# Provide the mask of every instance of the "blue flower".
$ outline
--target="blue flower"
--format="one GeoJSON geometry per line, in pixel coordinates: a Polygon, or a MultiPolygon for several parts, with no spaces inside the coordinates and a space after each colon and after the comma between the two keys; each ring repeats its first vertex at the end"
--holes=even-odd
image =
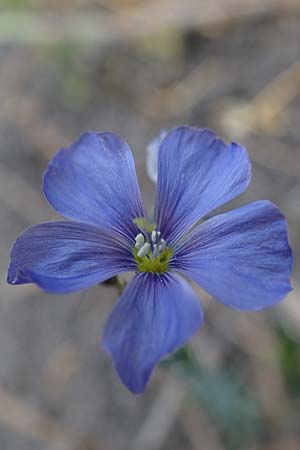
{"type": "Polygon", "coordinates": [[[259,201],[199,223],[206,214],[241,194],[250,182],[251,168],[246,150],[237,143],[226,144],[211,131],[184,126],[175,129],[159,139],[158,174],[153,225],[146,215],[139,188],[132,154],[127,144],[115,134],[90,132],[82,135],[77,142],[57,153],[51,161],[43,179],[43,192],[52,207],[71,221],[45,223],[29,228],[17,240],[12,250],[8,279],[11,284],[35,283],[47,292],[65,293],[79,290],[101,282],[123,272],[133,271],[135,275],[122,294],[106,324],[102,342],[104,349],[112,356],[115,368],[124,384],[134,393],[143,392],[154,367],[160,359],[184,344],[203,324],[203,312],[196,294],[184,277],[190,278],[198,283],[211,295],[226,305],[241,310],[250,311],[272,306],[285,297],[291,288],[289,282],[292,260],[284,217],[278,208],[267,201],[259,201]]]}

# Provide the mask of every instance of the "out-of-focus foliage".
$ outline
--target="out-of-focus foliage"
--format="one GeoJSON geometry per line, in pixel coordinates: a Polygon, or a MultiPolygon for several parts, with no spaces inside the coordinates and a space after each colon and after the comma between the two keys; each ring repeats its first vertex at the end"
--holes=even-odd
{"type": "Polygon", "coordinates": [[[28,7],[32,5],[32,0],[0,0],[0,11],[1,9],[20,10],[24,10],[28,7]]]}
{"type": "Polygon", "coordinates": [[[212,371],[207,369],[198,362],[192,352],[185,348],[180,350],[162,364],[168,367],[177,366],[179,374],[187,384],[189,391],[189,401],[196,401],[199,407],[204,409],[209,416],[212,423],[224,437],[226,447],[233,450],[248,448],[252,444],[258,441],[263,427],[263,415],[258,402],[256,398],[248,392],[245,386],[243,385],[238,372],[231,371],[212,371]]]}
{"type": "Polygon", "coordinates": [[[288,333],[286,331],[282,326],[278,326],[276,330],[278,339],[278,350],[281,373],[286,384],[287,389],[291,396],[295,398],[300,395],[300,347],[299,342],[288,333]]]}

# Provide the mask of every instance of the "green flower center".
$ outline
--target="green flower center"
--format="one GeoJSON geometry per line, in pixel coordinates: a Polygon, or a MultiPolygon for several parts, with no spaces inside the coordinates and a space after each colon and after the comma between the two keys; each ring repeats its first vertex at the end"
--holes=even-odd
{"type": "Polygon", "coordinates": [[[135,241],[135,246],[133,250],[133,254],[136,261],[138,270],[141,272],[162,273],[167,271],[173,253],[171,249],[166,247],[166,243],[164,239],[160,238],[161,233],[155,229],[151,231],[151,234],[146,232],[140,233],[136,236],[135,241]]]}

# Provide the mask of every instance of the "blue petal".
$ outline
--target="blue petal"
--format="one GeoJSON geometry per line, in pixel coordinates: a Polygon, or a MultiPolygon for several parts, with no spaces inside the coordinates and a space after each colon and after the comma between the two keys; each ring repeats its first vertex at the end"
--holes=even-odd
{"type": "Polygon", "coordinates": [[[182,242],[175,255],[175,266],[198,283],[213,296],[226,305],[241,310],[259,310],[274,305],[286,296],[291,289],[289,280],[292,266],[292,256],[288,241],[286,223],[284,217],[278,208],[268,201],[258,201],[228,213],[220,215],[208,220],[201,225],[182,242]]]}
{"type": "Polygon", "coordinates": [[[158,159],[159,149],[160,145],[167,133],[165,130],[162,130],[160,134],[149,143],[147,147],[146,160],[147,173],[150,179],[155,183],[157,182],[158,163],[158,159]]]}
{"type": "Polygon", "coordinates": [[[201,218],[209,212],[239,195],[248,186],[251,176],[251,166],[245,149],[237,143],[226,144],[210,130],[193,128],[186,126],[177,128],[168,134],[162,142],[159,152],[157,193],[156,198],[156,223],[164,238],[171,245],[201,218]]]}
{"type": "Polygon", "coordinates": [[[61,150],[53,157],[43,178],[43,191],[50,204],[65,217],[105,228],[112,228],[132,237],[137,233],[137,228],[132,222],[134,218],[141,217],[145,215],[137,179],[133,157],[128,145],[119,137],[112,133],[98,133],[90,132],[84,134],[73,144],[69,147],[61,150]]]}
{"type": "Polygon", "coordinates": [[[67,222],[52,222],[34,226],[25,231],[17,240],[11,252],[11,263],[9,268],[7,281],[11,284],[35,283],[45,291],[59,293],[65,293],[79,290],[101,282],[121,272],[135,270],[135,263],[127,242],[117,233],[102,230],[87,224],[67,222]]]}
{"type": "Polygon", "coordinates": [[[122,381],[130,391],[137,394],[143,392],[154,367],[162,357],[184,344],[199,328],[203,321],[203,315],[200,303],[194,291],[184,279],[175,274],[168,274],[160,275],[149,273],[139,273],[132,280],[122,295],[108,320],[104,331],[103,344],[106,351],[112,355],[115,367],[122,381]]]}

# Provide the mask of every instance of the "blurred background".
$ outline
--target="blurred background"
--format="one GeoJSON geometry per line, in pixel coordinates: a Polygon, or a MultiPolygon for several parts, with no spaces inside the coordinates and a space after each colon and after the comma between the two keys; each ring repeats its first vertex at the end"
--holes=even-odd
{"type": "Polygon", "coordinates": [[[0,0],[0,225],[1,229],[0,354],[0,450],[300,450],[300,306],[298,255],[300,250],[300,0],[0,0]],[[145,170],[145,150],[148,142],[161,131],[183,123],[213,128],[227,140],[238,140],[248,148],[253,164],[253,182],[247,191],[224,209],[240,206],[251,201],[267,198],[277,203],[288,217],[291,244],[295,252],[294,291],[280,306],[262,313],[248,314],[235,312],[214,301],[198,288],[206,312],[206,324],[188,347],[162,363],[153,376],[146,393],[136,397],[128,393],[114,374],[109,358],[98,348],[104,322],[118,295],[114,286],[102,285],[73,295],[53,296],[42,293],[35,286],[11,287],[5,283],[10,247],[18,234],[29,225],[58,218],[42,197],[40,186],[42,173],[52,154],[87,130],[114,131],[127,140],[134,152],[141,187],[147,206],[151,207],[154,187],[145,170]]]}

